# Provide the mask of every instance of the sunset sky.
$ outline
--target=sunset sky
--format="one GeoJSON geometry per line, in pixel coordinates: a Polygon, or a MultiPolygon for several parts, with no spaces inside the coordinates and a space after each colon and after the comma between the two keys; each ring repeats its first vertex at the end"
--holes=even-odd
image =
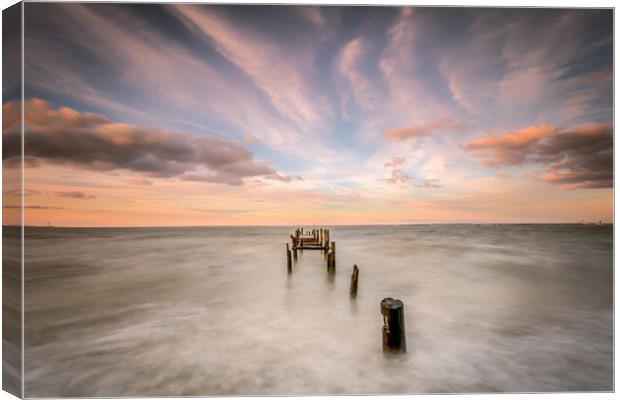
{"type": "MultiPolygon", "coordinates": [[[[432,222],[547,222],[612,221],[613,212],[612,10],[591,10],[346,7],[68,4],[26,3],[25,8],[25,216],[28,225],[109,226],[425,223],[432,222]]],[[[20,97],[4,99],[3,137],[5,158],[18,156],[20,97]]],[[[19,204],[19,192],[4,184],[4,223],[14,223],[7,212],[19,204]]],[[[5,159],[5,170],[15,164],[5,159]]]]}

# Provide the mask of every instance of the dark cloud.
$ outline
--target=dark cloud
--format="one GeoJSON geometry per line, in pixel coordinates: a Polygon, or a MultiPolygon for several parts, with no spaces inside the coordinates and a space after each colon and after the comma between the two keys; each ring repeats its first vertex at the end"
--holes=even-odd
{"type": "Polygon", "coordinates": [[[541,164],[547,166],[547,173],[540,178],[545,182],[564,185],[570,188],[608,188],[613,187],[613,128],[609,125],[600,125],[597,124],[573,128],[561,131],[549,125],[533,126],[499,136],[492,136],[471,142],[464,147],[475,153],[482,159],[484,163],[492,167],[513,166],[520,166],[528,164],[541,164]]]}
{"type": "Polygon", "coordinates": [[[93,195],[89,195],[82,192],[76,191],[69,191],[63,192],[64,191],[57,192],[59,191],[55,192],[52,192],[53,195],[59,197],[67,198],[82,199],[93,199],[97,197],[93,195]]]}
{"type": "MultiPolygon", "coordinates": [[[[260,176],[279,179],[280,175],[267,163],[255,160],[251,152],[239,142],[208,136],[194,136],[126,124],[113,123],[103,116],[89,113],[80,113],[69,108],[51,109],[46,101],[31,98],[25,105],[26,113],[25,152],[28,156],[59,164],[71,164],[94,170],[128,170],[140,173],[147,177],[168,178],[176,177],[183,180],[222,183],[232,185],[241,185],[244,178],[260,176]]],[[[5,130],[4,159],[19,157],[21,139],[15,121],[8,117],[4,122],[5,130]]],[[[14,111],[20,104],[13,102],[3,105],[7,116],[20,117],[14,111]]]]}
{"type": "Polygon", "coordinates": [[[12,189],[10,190],[6,190],[3,192],[5,195],[26,196],[30,196],[40,194],[41,192],[34,190],[32,190],[26,189],[22,191],[21,189],[12,189]]]}
{"type": "Polygon", "coordinates": [[[26,196],[34,196],[44,194],[46,193],[52,196],[59,197],[67,198],[84,199],[93,199],[97,197],[93,195],[89,195],[79,191],[63,191],[43,192],[35,190],[26,189],[22,191],[23,190],[17,189],[10,190],[6,190],[3,192],[5,195],[26,196]]]}

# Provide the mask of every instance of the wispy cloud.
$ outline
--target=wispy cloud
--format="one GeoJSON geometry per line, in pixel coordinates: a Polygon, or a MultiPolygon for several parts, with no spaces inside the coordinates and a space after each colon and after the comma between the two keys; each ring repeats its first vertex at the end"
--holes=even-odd
{"type": "Polygon", "coordinates": [[[125,181],[128,183],[134,185],[144,186],[148,186],[153,185],[153,182],[151,180],[144,178],[132,178],[134,179],[129,179],[125,181]]]}
{"type": "Polygon", "coordinates": [[[384,168],[394,168],[405,163],[406,160],[402,157],[394,156],[388,161],[384,164],[384,168]]]}
{"type": "Polygon", "coordinates": [[[404,183],[410,180],[411,178],[407,173],[402,170],[396,168],[391,171],[391,175],[387,180],[388,183],[404,183]]]}
{"type": "Polygon", "coordinates": [[[211,39],[220,53],[248,75],[269,99],[280,114],[294,123],[299,129],[308,126],[318,127],[322,122],[324,116],[330,113],[330,107],[323,101],[324,96],[311,85],[307,77],[314,75],[312,52],[287,46],[277,46],[272,43],[273,38],[262,37],[255,32],[246,31],[240,26],[235,26],[225,18],[220,17],[215,9],[186,5],[177,5],[173,7],[181,15],[186,22],[190,23],[211,39]]]}
{"type": "Polygon", "coordinates": [[[415,187],[426,188],[438,188],[442,187],[438,179],[424,179],[415,185],[417,186],[415,187]]]}
{"type": "Polygon", "coordinates": [[[344,98],[345,108],[349,101],[353,101],[358,107],[365,111],[373,110],[376,106],[379,96],[373,82],[362,72],[364,59],[363,57],[368,45],[362,37],[357,37],[346,44],[342,49],[338,58],[338,70],[347,83],[344,93],[344,98]]]}

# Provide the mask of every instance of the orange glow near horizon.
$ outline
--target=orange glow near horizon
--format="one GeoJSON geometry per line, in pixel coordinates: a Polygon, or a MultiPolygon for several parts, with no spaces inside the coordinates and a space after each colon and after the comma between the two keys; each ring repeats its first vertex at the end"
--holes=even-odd
{"type": "MultiPolygon", "coordinates": [[[[375,192],[341,195],[318,193],[310,189],[275,186],[257,181],[238,187],[166,180],[156,180],[152,185],[135,185],[130,177],[125,178],[119,173],[105,174],[56,166],[40,166],[36,168],[26,168],[25,222],[27,226],[90,227],[295,225],[354,225],[432,223],[546,223],[611,222],[613,217],[612,189],[599,189],[584,196],[572,190],[544,191],[548,186],[542,182],[515,183],[500,178],[477,182],[477,190],[443,194],[430,199],[416,196],[406,200],[396,200],[385,193],[375,192]],[[56,177],[51,183],[49,176],[56,177]]],[[[4,224],[13,224],[18,210],[4,209],[4,224]]],[[[18,195],[5,196],[5,204],[17,203],[18,195]]]]}
{"type": "Polygon", "coordinates": [[[550,9],[546,10],[391,7],[332,7],[272,6],[255,13],[245,6],[170,4],[142,14],[121,4],[31,3],[24,11],[29,24],[23,58],[25,73],[24,93],[10,92],[3,105],[4,224],[20,223],[19,175],[14,168],[25,142],[24,213],[25,225],[84,226],[343,225],[437,223],[550,223],[613,222],[613,11],[607,10],[550,9]]]}

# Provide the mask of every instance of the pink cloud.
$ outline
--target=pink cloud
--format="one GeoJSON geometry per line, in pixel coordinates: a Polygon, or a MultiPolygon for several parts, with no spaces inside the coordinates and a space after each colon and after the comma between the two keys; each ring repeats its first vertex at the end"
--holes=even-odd
{"type": "Polygon", "coordinates": [[[404,183],[410,180],[411,178],[407,173],[399,169],[393,169],[391,173],[391,175],[387,180],[387,182],[392,184],[399,183],[404,183]]]}
{"type": "Polygon", "coordinates": [[[393,156],[389,161],[384,164],[384,168],[394,168],[405,163],[405,158],[396,156],[393,156]]]}
{"type": "Polygon", "coordinates": [[[259,143],[260,141],[258,138],[250,134],[246,134],[243,136],[243,140],[245,143],[252,144],[259,143]]]}
{"type": "Polygon", "coordinates": [[[444,118],[421,125],[407,127],[388,130],[383,134],[386,138],[398,140],[405,140],[411,138],[425,136],[444,129],[459,130],[466,129],[464,124],[449,118],[444,118]]]}
{"type": "Polygon", "coordinates": [[[467,144],[465,148],[469,150],[482,152],[485,157],[485,163],[490,166],[513,165],[518,165],[522,163],[527,155],[528,146],[532,145],[541,138],[557,134],[557,129],[550,125],[539,125],[527,127],[517,131],[499,135],[489,136],[481,139],[475,140],[467,144]]]}

